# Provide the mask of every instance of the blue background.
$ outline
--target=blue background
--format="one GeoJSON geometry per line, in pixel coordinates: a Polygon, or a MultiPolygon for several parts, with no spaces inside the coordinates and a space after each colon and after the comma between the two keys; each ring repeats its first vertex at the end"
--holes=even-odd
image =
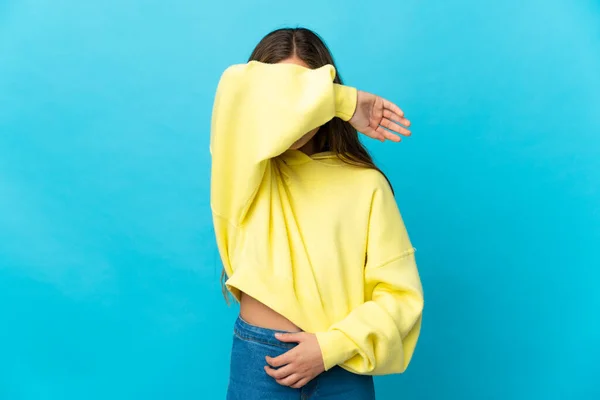
{"type": "Polygon", "coordinates": [[[396,100],[414,123],[414,136],[400,145],[367,143],[392,181],[417,252],[426,294],[426,312],[421,339],[413,362],[405,375],[376,378],[380,399],[598,399],[600,346],[600,251],[600,3],[591,0],[515,1],[320,1],[148,1],[0,0],[0,399],[223,399],[227,380],[231,325],[237,311],[223,303],[219,283],[220,264],[214,243],[209,206],[209,128],[212,99],[221,70],[233,63],[244,62],[259,39],[273,28],[300,24],[318,31],[330,45],[346,83],[396,100]]]}

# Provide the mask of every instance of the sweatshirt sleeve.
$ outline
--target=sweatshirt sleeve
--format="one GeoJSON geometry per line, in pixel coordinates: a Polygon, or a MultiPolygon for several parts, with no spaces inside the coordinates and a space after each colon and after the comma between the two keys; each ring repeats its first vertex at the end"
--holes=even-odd
{"type": "Polygon", "coordinates": [[[222,75],[217,90],[212,114],[210,149],[212,157],[211,180],[211,205],[213,212],[235,225],[241,224],[262,180],[269,160],[283,153],[305,134],[336,117],[349,121],[355,111],[357,94],[356,89],[332,83],[336,72],[331,64],[317,69],[309,69],[293,64],[268,64],[252,61],[246,64],[230,66],[222,75]]]}
{"type": "Polygon", "coordinates": [[[404,372],[408,365],[415,349],[420,330],[423,305],[423,292],[415,260],[414,251],[393,195],[388,185],[385,181],[375,192],[373,196],[369,227],[367,249],[367,260],[364,272],[365,302],[351,311],[347,317],[331,326],[328,331],[315,334],[320,345],[326,371],[337,365],[359,374],[379,375],[404,372]]]}

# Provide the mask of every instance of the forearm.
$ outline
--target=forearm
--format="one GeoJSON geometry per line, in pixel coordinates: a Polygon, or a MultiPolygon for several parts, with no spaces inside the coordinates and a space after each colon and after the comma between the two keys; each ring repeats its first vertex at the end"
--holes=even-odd
{"type": "Polygon", "coordinates": [[[216,94],[211,126],[212,184],[211,194],[214,211],[238,224],[263,177],[266,162],[284,152],[306,133],[324,124],[336,116],[349,120],[356,106],[356,89],[350,87],[334,84],[335,69],[330,65],[314,70],[287,64],[265,64],[252,62],[231,67],[223,74],[216,94]],[[232,191],[231,186],[240,182],[244,184],[232,191]]]}

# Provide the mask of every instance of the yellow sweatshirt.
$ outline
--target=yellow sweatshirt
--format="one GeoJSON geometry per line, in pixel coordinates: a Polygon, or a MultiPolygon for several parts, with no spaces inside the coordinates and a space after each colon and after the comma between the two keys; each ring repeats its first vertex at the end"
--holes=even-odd
{"type": "Polygon", "coordinates": [[[218,248],[228,277],[226,286],[239,301],[240,292],[245,292],[284,316],[306,332],[315,333],[321,348],[326,371],[336,365],[354,373],[377,375],[404,372],[411,358],[420,332],[423,297],[413,249],[390,187],[380,172],[345,164],[332,153],[320,153],[309,157],[300,151],[288,150],[302,135],[336,117],[349,121],[356,107],[357,90],[333,83],[335,68],[329,65],[313,70],[290,64],[265,64],[253,61],[246,64],[230,66],[224,73],[218,85],[213,112],[211,134],[212,173],[211,182],[211,205],[218,248]]]}

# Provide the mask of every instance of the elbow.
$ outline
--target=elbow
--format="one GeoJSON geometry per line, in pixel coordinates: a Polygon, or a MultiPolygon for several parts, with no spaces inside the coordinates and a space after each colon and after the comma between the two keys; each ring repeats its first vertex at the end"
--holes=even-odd
{"type": "MultiPolygon", "coordinates": [[[[401,336],[403,342],[416,330],[419,331],[423,313],[424,305],[424,298],[421,292],[414,292],[409,295],[403,296],[404,305],[402,314],[404,314],[404,326],[400,326],[399,329],[401,336]]],[[[403,346],[406,351],[406,343],[403,343],[403,346]]]]}
{"type": "Polygon", "coordinates": [[[414,309],[415,316],[419,319],[422,317],[424,306],[424,297],[422,291],[413,294],[412,305],[414,309]]]}

